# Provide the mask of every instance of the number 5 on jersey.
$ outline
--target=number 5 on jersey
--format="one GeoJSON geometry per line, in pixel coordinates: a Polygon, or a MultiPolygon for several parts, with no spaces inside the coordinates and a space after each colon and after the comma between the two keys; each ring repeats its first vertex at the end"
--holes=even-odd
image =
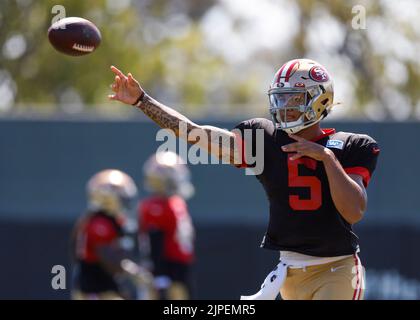
{"type": "Polygon", "coordinates": [[[303,199],[298,195],[289,195],[289,204],[292,209],[298,211],[311,211],[316,210],[320,208],[322,204],[322,193],[321,181],[315,176],[299,176],[299,165],[302,165],[315,172],[317,165],[317,161],[313,159],[309,158],[299,158],[295,160],[291,160],[290,157],[293,156],[289,154],[288,157],[288,183],[289,187],[309,188],[310,191],[310,195],[309,199],[303,199]]]}

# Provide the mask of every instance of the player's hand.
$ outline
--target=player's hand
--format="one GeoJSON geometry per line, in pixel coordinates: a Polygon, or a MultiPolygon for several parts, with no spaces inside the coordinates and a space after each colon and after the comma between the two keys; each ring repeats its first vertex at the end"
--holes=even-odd
{"type": "Polygon", "coordinates": [[[109,95],[108,98],[112,100],[116,100],[128,104],[134,104],[143,92],[143,90],[137,80],[133,78],[132,74],[130,73],[126,76],[118,69],[114,66],[111,66],[111,71],[116,75],[114,82],[111,86],[112,91],[116,94],[109,95]]]}
{"type": "Polygon", "coordinates": [[[323,146],[313,142],[307,140],[301,137],[295,135],[289,134],[289,138],[290,137],[298,142],[291,143],[287,145],[282,146],[282,150],[285,152],[296,153],[290,157],[290,160],[295,160],[304,156],[312,158],[319,161],[323,161],[330,155],[331,151],[323,146]]]}
{"type": "Polygon", "coordinates": [[[153,284],[153,275],[149,271],[130,260],[128,259],[123,259],[120,264],[122,270],[131,277],[131,279],[135,282],[140,285],[149,285],[149,286],[153,284]]]}

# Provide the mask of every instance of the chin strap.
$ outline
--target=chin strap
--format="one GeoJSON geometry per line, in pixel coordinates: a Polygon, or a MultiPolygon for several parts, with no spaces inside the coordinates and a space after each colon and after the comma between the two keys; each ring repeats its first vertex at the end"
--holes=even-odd
{"type": "MultiPolygon", "coordinates": [[[[278,128],[290,134],[295,134],[300,131],[304,129],[308,128],[318,123],[325,118],[328,114],[329,113],[327,109],[325,109],[321,115],[320,118],[315,121],[310,123],[307,125],[303,124],[300,126],[289,128],[282,128],[280,127],[278,128]]],[[[303,114],[302,116],[304,116],[303,114]]]]}

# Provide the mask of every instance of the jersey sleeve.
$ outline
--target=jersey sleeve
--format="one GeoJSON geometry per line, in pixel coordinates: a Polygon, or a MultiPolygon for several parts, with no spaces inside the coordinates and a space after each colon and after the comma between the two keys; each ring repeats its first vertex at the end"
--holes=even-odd
{"type": "Polygon", "coordinates": [[[256,155],[256,130],[260,127],[257,119],[251,119],[242,122],[235,126],[232,132],[236,135],[235,144],[236,142],[235,148],[237,148],[240,159],[235,160],[235,167],[240,168],[251,168],[255,166],[251,161],[247,161],[248,158],[247,155],[256,155]]]}
{"type": "Polygon", "coordinates": [[[370,137],[366,135],[353,135],[349,140],[344,157],[342,164],[344,169],[346,173],[351,174],[357,174],[362,176],[365,187],[367,187],[371,178],[376,167],[377,161],[380,151],[380,149],[376,141],[370,137]]]}

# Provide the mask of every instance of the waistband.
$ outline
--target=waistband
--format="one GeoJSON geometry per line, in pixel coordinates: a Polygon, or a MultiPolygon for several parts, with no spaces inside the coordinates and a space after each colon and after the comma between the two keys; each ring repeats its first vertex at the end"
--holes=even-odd
{"type": "Polygon", "coordinates": [[[345,255],[333,257],[321,257],[311,256],[295,252],[289,251],[280,251],[280,262],[286,264],[289,268],[293,269],[300,268],[305,268],[311,266],[326,264],[334,262],[354,256],[352,255],[345,255]]]}

